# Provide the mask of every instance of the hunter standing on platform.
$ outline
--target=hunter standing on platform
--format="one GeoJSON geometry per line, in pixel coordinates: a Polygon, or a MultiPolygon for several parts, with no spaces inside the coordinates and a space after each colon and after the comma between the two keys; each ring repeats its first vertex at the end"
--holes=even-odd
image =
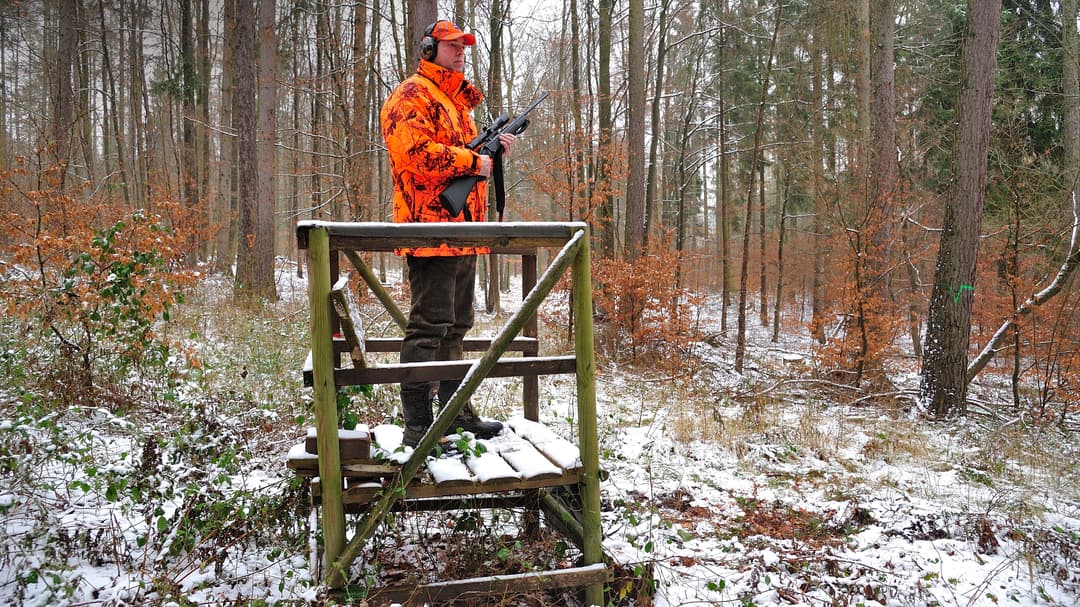
{"type": "MultiPolygon", "coordinates": [[[[420,222],[485,221],[487,210],[487,182],[481,179],[470,194],[464,211],[454,218],[443,206],[438,197],[453,177],[476,175],[487,178],[492,172],[493,158],[471,151],[466,145],[479,133],[470,113],[484,99],[481,93],[464,78],[465,47],[475,45],[475,35],[464,32],[450,21],[441,20],[429,25],[420,44],[420,60],[417,72],[399,85],[385,103],[380,114],[383,138],[388,149],[394,187],[393,206],[394,222],[420,222]]],[[[454,248],[445,245],[435,248],[402,249],[397,252],[406,256],[411,294],[411,308],[400,355],[401,363],[461,359],[463,337],[473,325],[476,255],[489,252],[483,247],[454,248]]],[[[414,448],[433,422],[433,401],[437,395],[441,407],[446,405],[461,381],[444,381],[436,383],[401,384],[401,401],[405,423],[403,443],[414,448]]],[[[490,438],[502,430],[501,422],[483,421],[467,403],[448,431],[466,430],[481,438],[490,438]]],[[[516,137],[503,133],[499,138],[507,158],[516,137]]]]}

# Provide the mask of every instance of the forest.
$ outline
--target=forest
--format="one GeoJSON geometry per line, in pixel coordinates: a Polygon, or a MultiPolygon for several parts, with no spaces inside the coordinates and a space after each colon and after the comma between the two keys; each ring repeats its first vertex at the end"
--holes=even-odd
{"type": "MultiPolygon", "coordinates": [[[[304,334],[306,311],[286,307],[289,329],[274,325],[296,290],[303,291],[304,258],[295,241],[297,220],[390,222],[392,186],[378,117],[384,99],[417,65],[417,43],[428,23],[449,18],[478,39],[468,54],[466,75],[486,96],[474,119],[481,127],[503,112],[513,116],[546,92],[507,164],[507,221],[585,221],[591,228],[598,355],[605,366],[694,380],[702,343],[723,343],[724,371],[753,383],[761,350],[800,343],[815,381],[865,402],[886,402],[950,432],[986,415],[1071,434],[1080,408],[1080,94],[1077,0],[333,0],[10,0],[0,3],[0,371],[0,434],[11,434],[0,449],[0,516],[52,505],[20,483],[47,470],[67,492],[117,503],[145,518],[146,533],[105,526],[128,544],[125,559],[148,543],[192,572],[202,546],[242,544],[252,528],[228,525],[213,501],[281,523],[283,534],[301,535],[297,488],[281,480],[278,493],[182,493],[179,481],[157,501],[147,498],[170,464],[232,471],[261,447],[281,451],[283,438],[254,438],[252,427],[302,427],[306,398],[293,375],[296,352],[272,345],[304,334]],[[173,426],[124,437],[121,462],[101,463],[102,429],[142,425],[145,415],[159,415],[173,426]],[[262,412],[259,423],[227,421],[246,407],[262,412]],[[191,526],[170,527],[185,513],[191,526]]],[[[91,549],[110,561],[91,533],[47,537],[45,514],[6,527],[1,565],[26,564],[25,555],[91,549]]],[[[520,269],[509,256],[481,258],[479,304],[490,317],[506,313],[520,269]]],[[[78,596],[77,585],[38,562],[33,578],[0,574],[4,597],[45,584],[56,596],[78,596]]],[[[369,261],[386,283],[401,274],[401,258],[379,253],[369,261]]],[[[179,597],[176,568],[150,577],[157,597],[179,597]]],[[[386,415],[393,416],[393,397],[375,395],[386,415]]]]}

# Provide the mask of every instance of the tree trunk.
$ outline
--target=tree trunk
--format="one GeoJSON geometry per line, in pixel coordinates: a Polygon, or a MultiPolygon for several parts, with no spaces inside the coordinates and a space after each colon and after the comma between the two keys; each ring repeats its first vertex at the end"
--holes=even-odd
{"type": "Polygon", "coordinates": [[[811,332],[815,340],[823,345],[827,342],[825,329],[827,321],[825,315],[824,274],[827,254],[825,250],[826,210],[824,159],[825,148],[824,137],[825,133],[822,55],[822,25],[815,22],[810,49],[812,68],[812,101],[811,116],[812,142],[811,151],[812,175],[810,194],[813,202],[812,239],[812,293],[811,332]]]}
{"type": "Polygon", "coordinates": [[[1062,0],[1064,63],[1063,68],[1063,95],[1065,106],[1064,132],[1066,188],[1074,202],[1080,195],[1080,72],[1080,37],[1077,30],[1077,19],[1078,15],[1077,0],[1062,0]]]}
{"type": "Polygon", "coordinates": [[[872,130],[871,123],[871,49],[870,0],[856,0],[857,6],[856,58],[857,62],[856,83],[858,140],[856,162],[856,174],[865,182],[869,168],[869,151],[871,147],[872,130]]]}
{"type": "Polygon", "coordinates": [[[236,295],[252,293],[257,285],[255,239],[266,236],[258,234],[257,217],[258,211],[256,112],[255,20],[253,0],[236,0],[236,34],[237,38],[236,61],[235,121],[238,137],[238,185],[239,211],[239,238],[237,250],[236,277],[236,295]]]}
{"type": "Polygon", "coordinates": [[[872,55],[871,62],[871,123],[869,185],[869,207],[865,214],[869,235],[862,241],[865,249],[862,256],[866,261],[865,319],[866,323],[867,350],[862,352],[862,367],[875,376],[883,374],[882,359],[885,347],[892,338],[886,332],[892,315],[889,270],[892,266],[890,249],[893,237],[893,211],[897,189],[896,120],[894,90],[894,11],[893,0],[872,0],[873,11],[870,18],[872,55]]]}
{"type": "Polygon", "coordinates": [[[419,44],[427,27],[432,23],[439,19],[438,12],[437,0],[407,0],[405,17],[406,47],[406,71],[410,71],[415,68],[419,60],[418,50],[419,44]]]}
{"type": "Polygon", "coordinates": [[[213,241],[208,237],[210,232],[205,231],[210,227],[211,211],[209,201],[203,201],[210,195],[210,127],[211,122],[210,111],[210,84],[212,77],[212,70],[210,48],[210,17],[209,0],[198,0],[198,13],[196,21],[196,39],[197,85],[195,91],[196,111],[199,121],[196,131],[196,160],[197,190],[200,194],[200,217],[204,235],[200,238],[201,258],[208,259],[213,253],[213,241]]]}
{"type": "Polygon", "coordinates": [[[791,179],[791,171],[785,171],[783,193],[779,213],[777,245],[777,276],[774,303],[772,334],[772,342],[777,343],[779,338],[781,311],[781,298],[783,290],[784,268],[784,257],[785,231],[791,179]]]}
{"type": "Polygon", "coordinates": [[[189,233],[185,258],[187,265],[194,266],[198,259],[199,232],[203,222],[197,217],[199,197],[195,142],[195,93],[196,83],[195,68],[196,62],[192,36],[193,24],[191,0],[180,0],[180,20],[179,25],[181,74],[180,91],[182,114],[182,137],[180,153],[181,165],[179,175],[183,202],[189,213],[189,233]]]}
{"type": "MultiPolygon", "coordinates": [[[[627,168],[625,236],[626,259],[633,260],[643,254],[642,247],[645,240],[645,129],[645,89],[644,0],[629,0],[629,13],[627,68],[627,84],[628,88],[626,133],[627,145],[627,168]]],[[[658,44],[663,47],[664,42],[661,34],[658,44]]]]}
{"type": "Polygon", "coordinates": [[[131,16],[126,28],[130,31],[127,47],[127,63],[131,70],[127,114],[128,129],[131,134],[130,147],[132,154],[131,158],[135,181],[135,198],[150,209],[149,169],[151,154],[147,148],[146,117],[146,74],[143,60],[144,54],[142,34],[146,15],[144,0],[137,0],[131,11],[126,12],[131,16]]]}
{"type": "Polygon", "coordinates": [[[350,219],[363,221],[371,219],[372,209],[371,201],[366,189],[372,178],[371,170],[370,135],[368,127],[370,119],[371,105],[368,100],[367,87],[367,74],[372,68],[367,51],[367,15],[364,3],[357,3],[353,9],[352,82],[352,100],[351,125],[347,155],[347,170],[346,181],[349,186],[350,196],[353,206],[350,219]]]}
{"type": "MultiPolygon", "coordinates": [[[[661,107],[664,85],[665,62],[667,46],[666,42],[668,0],[662,0],[660,7],[657,31],[657,57],[656,61],[654,91],[651,104],[651,128],[658,133],[661,122],[661,107]]],[[[653,136],[650,140],[648,166],[646,181],[645,200],[645,227],[643,246],[647,246],[651,230],[655,224],[654,217],[657,204],[657,193],[658,189],[657,178],[659,160],[658,155],[659,137],[653,136]]]]}
{"type": "Polygon", "coordinates": [[[954,153],[955,183],[946,204],[944,222],[931,297],[920,384],[920,403],[935,419],[966,412],[967,366],[967,349],[970,338],[970,321],[987,175],[987,162],[997,48],[1000,29],[1001,0],[968,0],[966,28],[962,51],[957,123],[958,127],[954,153]]]}
{"type": "Polygon", "coordinates": [[[258,181],[257,186],[254,250],[252,292],[262,298],[273,300],[277,298],[274,274],[275,228],[273,219],[276,205],[276,185],[277,169],[276,152],[277,130],[277,89],[276,84],[278,63],[277,38],[275,30],[276,0],[258,0],[258,28],[259,34],[257,144],[258,181]]]}
{"type": "Polygon", "coordinates": [[[598,33],[599,37],[598,74],[598,113],[599,145],[596,175],[596,183],[600,189],[598,211],[596,219],[601,237],[600,257],[612,258],[615,254],[615,234],[614,195],[607,183],[610,172],[610,164],[613,160],[613,137],[611,79],[611,57],[613,0],[599,0],[599,14],[598,33]]]}
{"type": "Polygon", "coordinates": [[[59,3],[57,19],[60,26],[57,40],[52,98],[53,113],[51,120],[51,129],[54,162],[61,166],[60,183],[62,188],[67,170],[67,165],[70,158],[71,135],[74,117],[74,92],[72,86],[73,70],[75,51],[75,28],[66,25],[74,23],[77,14],[75,1],[64,0],[59,3]]]}
{"type": "MultiPolygon", "coordinates": [[[[503,106],[503,44],[503,24],[505,15],[509,13],[509,0],[492,0],[490,7],[490,16],[489,29],[491,41],[488,80],[486,95],[488,111],[491,116],[497,116],[501,114],[503,106]]],[[[486,295],[486,311],[490,314],[498,314],[501,309],[501,285],[498,256],[493,254],[486,257],[488,276],[486,295]]],[[[496,216],[494,207],[495,193],[493,183],[488,188],[489,211],[488,219],[502,221],[501,213],[496,216]]]]}
{"type": "MultiPolygon", "coordinates": [[[[120,126],[121,122],[119,114],[120,99],[117,95],[117,89],[111,61],[110,46],[106,39],[106,32],[110,30],[106,23],[104,8],[104,0],[98,0],[98,13],[101,29],[102,61],[111,108],[105,121],[107,126],[106,130],[112,137],[116,148],[117,168],[120,187],[122,191],[126,206],[131,207],[130,191],[125,161],[126,153],[120,126]]],[[[118,35],[123,36],[122,32],[118,35]]]]}
{"type": "Polygon", "coordinates": [[[236,138],[234,108],[234,85],[236,69],[235,57],[238,43],[235,14],[236,0],[225,0],[223,11],[223,33],[219,117],[217,135],[219,150],[216,199],[213,205],[216,231],[214,266],[216,272],[229,276],[233,275],[232,262],[235,258],[236,244],[236,220],[238,215],[236,138]]]}
{"type": "Polygon", "coordinates": [[[721,92],[718,101],[718,147],[719,151],[718,190],[718,230],[720,238],[721,278],[721,298],[722,302],[721,319],[721,332],[726,335],[728,328],[728,310],[730,306],[731,282],[730,238],[731,234],[729,215],[730,205],[727,148],[726,109],[724,79],[727,27],[723,24],[727,14],[727,0],[721,0],[717,22],[720,24],[717,73],[718,87],[721,92]]]}
{"type": "Polygon", "coordinates": [[[583,194],[581,190],[586,188],[586,164],[585,143],[586,139],[582,122],[582,109],[581,100],[585,93],[582,89],[581,64],[581,48],[580,25],[577,4],[577,0],[570,0],[571,54],[571,78],[572,90],[570,95],[571,109],[571,116],[573,123],[573,138],[571,144],[574,149],[572,174],[576,175],[571,187],[570,220],[585,216],[588,208],[588,196],[583,194]]]}
{"type": "Polygon", "coordinates": [[[767,271],[766,222],[766,192],[764,159],[758,163],[758,189],[759,199],[757,207],[758,211],[759,261],[759,321],[762,327],[769,327],[768,310],[767,271]]]}
{"type": "Polygon", "coordinates": [[[783,3],[779,3],[777,7],[776,19],[767,60],[762,78],[762,84],[755,126],[754,141],[751,151],[751,164],[748,175],[740,277],[739,289],[738,324],[734,362],[734,368],[737,373],[742,373],[746,346],[746,311],[748,292],[747,282],[749,273],[750,225],[753,213],[754,179],[761,150],[765,108],[768,101],[768,93],[772,66],[778,35],[782,21],[783,3]]]}

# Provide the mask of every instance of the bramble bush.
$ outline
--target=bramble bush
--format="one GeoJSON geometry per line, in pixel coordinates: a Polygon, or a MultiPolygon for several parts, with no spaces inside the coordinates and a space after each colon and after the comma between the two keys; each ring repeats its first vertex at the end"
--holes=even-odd
{"type": "MultiPolygon", "coordinates": [[[[164,372],[179,343],[166,334],[172,308],[183,301],[183,292],[195,281],[195,273],[183,267],[184,242],[159,215],[143,210],[118,210],[112,201],[95,199],[77,189],[73,191],[47,187],[34,190],[25,188],[26,173],[17,169],[0,173],[0,302],[12,340],[26,345],[22,366],[45,385],[66,388],[68,400],[84,400],[107,393],[116,398],[115,387],[139,384],[131,380],[149,373],[164,372]]],[[[168,201],[154,201],[161,210],[177,205],[168,201]]],[[[42,181],[49,183],[47,171],[42,181]]]]}
{"type": "Polygon", "coordinates": [[[246,473],[272,454],[280,433],[297,434],[292,412],[262,391],[272,378],[283,378],[281,335],[292,329],[278,319],[250,323],[259,331],[238,329],[233,309],[193,297],[178,315],[185,293],[204,295],[214,284],[207,280],[196,290],[197,274],[184,266],[192,211],[164,197],[152,197],[141,211],[109,198],[108,190],[85,185],[64,189],[51,169],[32,172],[16,167],[0,171],[0,372],[9,380],[0,385],[0,514],[13,523],[0,530],[0,579],[5,595],[30,606],[89,601],[148,604],[214,602],[213,582],[228,572],[250,572],[242,581],[266,594],[307,594],[312,579],[303,556],[310,532],[301,481],[289,474],[246,473]],[[266,353],[271,365],[246,367],[253,351],[266,353]],[[83,577],[87,567],[101,568],[103,578],[83,577]],[[193,353],[198,346],[208,362],[205,368],[193,353]]]}
{"type": "Polygon", "coordinates": [[[677,367],[685,364],[691,343],[700,339],[698,311],[702,298],[678,284],[677,268],[681,265],[680,253],[654,245],[643,255],[633,260],[599,259],[594,262],[593,271],[597,286],[593,293],[598,319],[599,343],[605,354],[613,359],[645,362],[677,367]]]}

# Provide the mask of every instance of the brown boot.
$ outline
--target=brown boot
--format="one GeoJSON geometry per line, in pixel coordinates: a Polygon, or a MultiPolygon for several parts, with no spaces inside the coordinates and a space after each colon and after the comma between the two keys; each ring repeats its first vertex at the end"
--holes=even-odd
{"type": "MultiPolygon", "coordinates": [[[[477,415],[468,401],[444,434],[453,434],[461,432],[469,432],[479,439],[487,439],[498,435],[502,430],[503,424],[497,421],[484,421],[477,415]]],[[[461,382],[457,381],[442,381],[439,386],[438,395],[441,410],[454,394],[461,382]]]]}
{"type": "Polygon", "coordinates": [[[402,410],[405,423],[403,435],[403,444],[410,447],[415,447],[427,432],[433,422],[432,401],[426,386],[423,390],[407,389],[403,388],[401,392],[402,410]]]}
{"type": "Polygon", "coordinates": [[[489,439],[499,434],[502,430],[503,424],[497,421],[486,421],[481,419],[475,412],[471,406],[471,403],[466,403],[462,410],[455,418],[444,434],[446,435],[464,432],[472,433],[477,439],[489,439]]]}

